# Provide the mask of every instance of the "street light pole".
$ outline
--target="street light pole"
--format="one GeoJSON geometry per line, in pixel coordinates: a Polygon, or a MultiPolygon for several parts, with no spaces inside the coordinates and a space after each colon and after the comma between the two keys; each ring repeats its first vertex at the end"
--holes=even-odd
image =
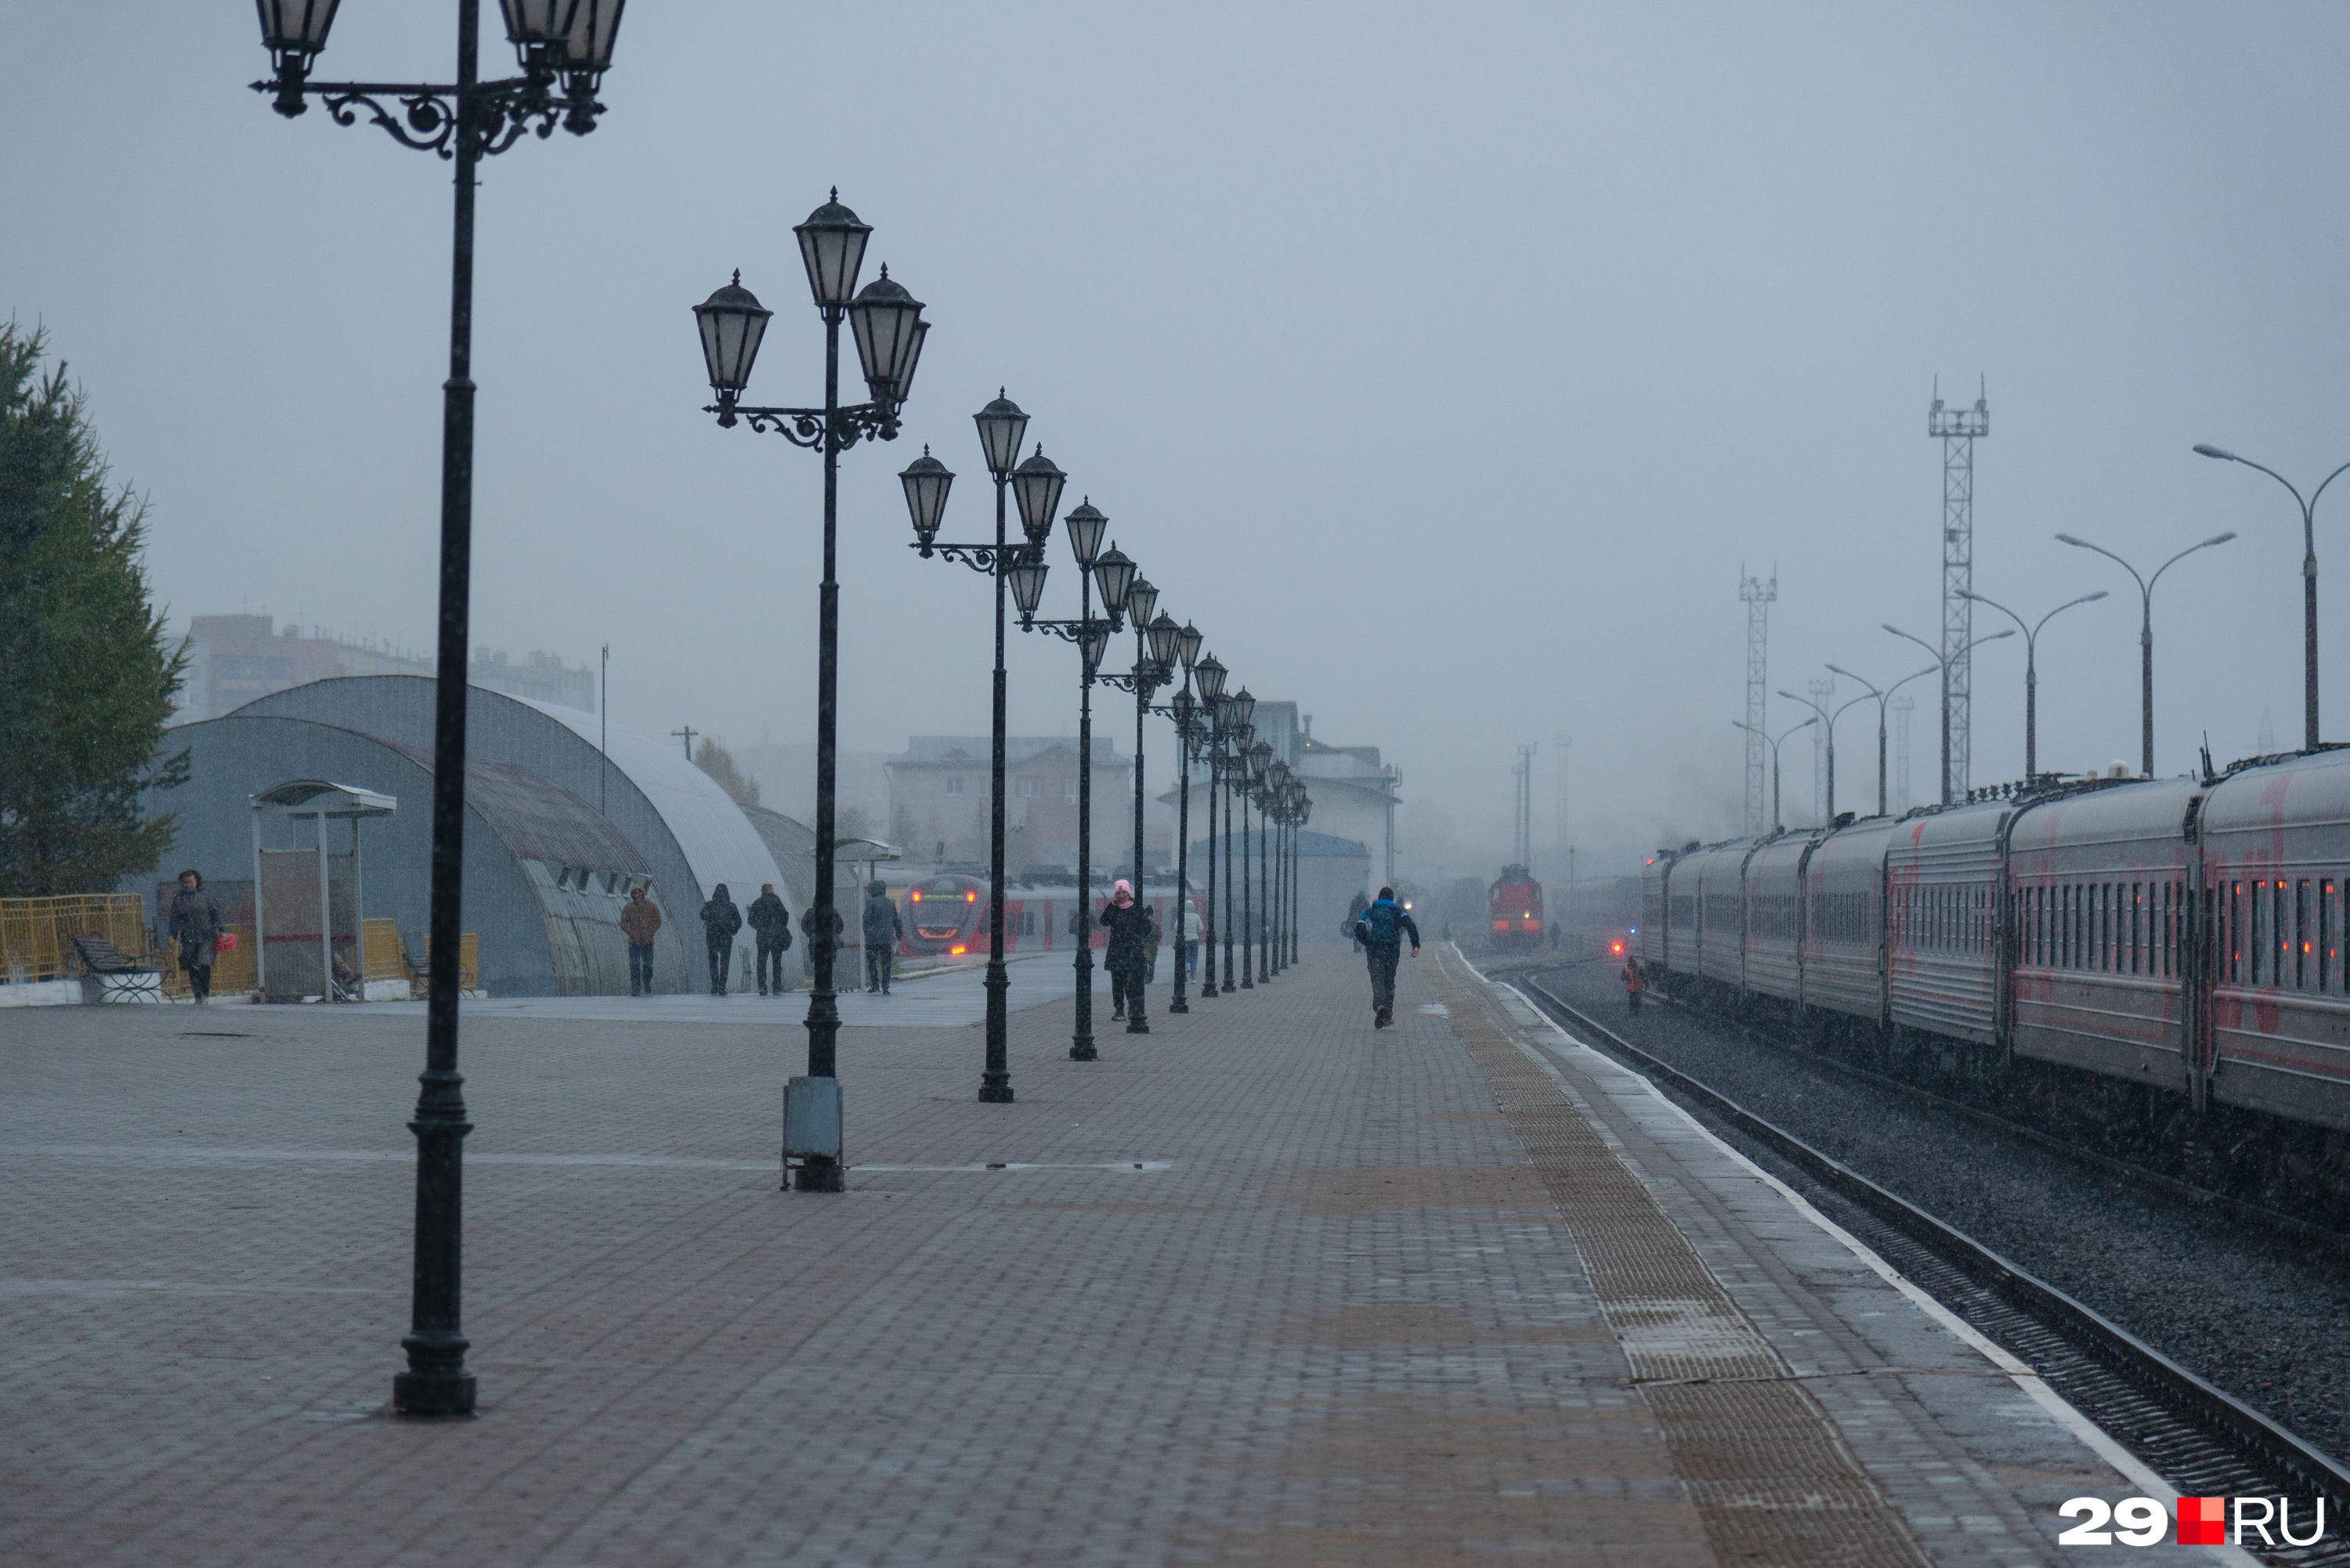
{"type": "MultiPolygon", "coordinates": [[[[2127,570],[2141,588],[2142,601],[2141,652],[2142,774],[2151,779],[2154,770],[2153,687],[2153,642],[2151,635],[2151,593],[2161,574],[2186,556],[2231,540],[2237,536],[2231,530],[2193,545],[2167,560],[2151,576],[2143,576],[2129,563],[2111,551],[2068,534],[2057,534],[2059,542],[2095,552],[2116,562],[2127,570]]],[[[2309,625],[2312,652],[2308,701],[2308,722],[2313,738],[2315,731],[2315,706],[2314,650],[2314,619],[2309,625]]],[[[2309,569],[2314,583],[2314,556],[2309,569]]]]}
{"type": "MultiPolygon", "coordinates": [[[[1254,737],[1253,696],[1244,686],[1231,701],[1231,722],[1228,726],[1228,782],[1226,813],[1228,833],[1234,806],[1240,811],[1238,836],[1241,856],[1238,881],[1240,912],[1237,931],[1227,929],[1225,991],[1233,991],[1234,935],[1244,956],[1252,941],[1246,787],[1249,781],[1249,750],[1254,737]]],[[[1239,989],[1253,989],[1250,962],[1239,965],[1239,989]]],[[[1227,845],[1227,873],[1232,870],[1227,845]]],[[[1228,890],[1228,914],[1232,893],[1228,890]]]]}
{"type": "Polygon", "coordinates": [[[1017,459],[1029,418],[1000,390],[973,418],[995,492],[993,544],[941,544],[936,538],[952,475],[928,451],[900,475],[917,538],[910,545],[923,557],[960,561],[993,579],[994,647],[990,804],[991,895],[989,914],[990,956],[983,981],[986,996],[983,1072],[978,1098],[983,1103],[1011,1103],[1014,1097],[1008,1073],[1008,977],[1003,960],[1007,694],[1005,599],[1010,588],[1024,618],[1034,615],[1048,568],[1043,557],[1066,476],[1038,450],[1025,462],[1017,459]],[[1018,501],[1024,543],[1007,542],[1007,494],[1018,501]]]}
{"type": "Polygon", "coordinates": [[[1184,671],[1184,683],[1173,702],[1180,776],[1179,787],[1177,929],[1174,933],[1175,968],[1170,1013],[1189,1013],[1182,935],[1187,928],[1197,929],[1189,898],[1189,845],[1188,807],[1190,777],[1203,732],[1201,701],[1192,692],[1193,680],[1200,680],[1204,696],[1204,673],[1199,657],[1203,637],[1188,621],[1176,637],[1176,649],[1184,671]]]}
{"type": "Polygon", "coordinates": [[[1762,737],[1771,746],[1773,760],[1773,833],[1784,831],[1781,810],[1779,756],[1779,746],[1785,738],[1799,731],[1820,722],[1816,715],[1795,723],[1775,739],[1766,732],[1740,721],[1732,721],[1733,726],[1762,737]]]}
{"type": "MultiPolygon", "coordinates": [[[[2043,615],[2038,622],[2027,624],[2022,617],[2009,607],[1970,590],[1960,590],[1960,596],[2009,615],[2027,638],[2026,702],[2026,761],[2025,778],[2028,784],[2039,776],[2036,763],[2036,638],[2039,630],[2056,615],[2074,606],[2103,599],[2108,594],[2103,590],[2082,596],[2061,605],[2043,615]]],[[[2147,742],[2150,757],[2150,732],[2147,742]]],[[[2150,670],[2147,686],[2150,692],[2150,670]]]]}
{"type": "Polygon", "coordinates": [[[1936,672],[1939,665],[1930,665],[1880,690],[1866,680],[1843,668],[1831,663],[1825,667],[1832,671],[1856,680],[1877,701],[1879,708],[1879,723],[1877,732],[1877,815],[1888,815],[1887,766],[1887,702],[1900,687],[1910,681],[1936,672]]]}
{"type": "Polygon", "coordinates": [[[590,132],[604,107],[594,97],[608,64],[625,0],[562,0],[504,6],[507,35],[525,74],[485,83],[479,78],[480,0],[459,0],[456,79],[452,84],[313,83],[307,74],[327,44],[337,5],[262,4],[258,20],[276,74],[252,88],[275,96],[273,109],[288,119],[307,112],[308,96],[318,96],[338,125],[354,125],[359,109],[401,145],[452,160],[453,181],[449,371],[443,384],[439,595],[429,934],[435,958],[428,980],[427,1059],[411,1130],[418,1141],[410,1333],[401,1340],[409,1368],[395,1376],[394,1409],[414,1415],[470,1415],[477,1406],[477,1381],[464,1361],[470,1344],[462,1330],[462,1148],[471,1126],[457,1064],[464,802],[475,383],[470,374],[477,162],[510,149],[529,130],[545,140],[558,122],[577,136],[590,132]]]}
{"type": "MultiPolygon", "coordinates": [[[[1942,681],[1944,694],[1941,742],[1941,783],[1940,804],[1950,805],[1953,800],[1950,722],[1949,680],[1942,681]]],[[[1936,660],[1934,668],[1946,673],[1944,656],[1936,647],[1886,622],[1881,629],[1917,644],[1927,650],[1936,660]]],[[[2003,630],[1969,642],[1961,652],[1968,653],[1986,642],[2013,636],[2013,631],[2003,630]]]]}
{"type": "Polygon", "coordinates": [[[1253,949],[1259,983],[1269,983],[1271,977],[1268,969],[1272,905],[1270,895],[1270,870],[1263,792],[1273,749],[1269,742],[1259,738],[1250,749],[1250,796],[1258,808],[1258,898],[1260,914],[1256,924],[1253,949]]]}
{"type": "Polygon", "coordinates": [[[1866,696],[1852,699],[1831,711],[1810,700],[1783,690],[1777,693],[1782,697],[1811,709],[1825,724],[1825,756],[1826,776],[1825,804],[1826,826],[1833,826],[1836,817],[1835,791],[1835,722],[1841,713],[1861,701],[1869,700],[1866,696]]]}
{"type": "MultiPolygon", "coordinates": [[[[1070,1057],[1076,1061],[1095,1061],[1099,1056],[1092,1032],[1092,984],[1090,882],[1091,751],[1090,691],[1118,619],[1133,564],[1114,548],[1105,556],[1100,546],[1108,518],[1090,504],[1089,497],[1064,519],[1079,574],[1082,615],[1075,621],[1039,620],[1032,614],[1041,596],[1041,577],[1031,593],[1014,593],[1021,607],[1023,630],[1044,630],[1077,644],[1081,655],[1076,897],[1072,926],[1076,937],[1074,1023],[1070,1057]],[[1092,616],[1092,594],[1097,579],[1103,583],[1107,618],[1092,616]]],[[[1015,589],[1026,587],[1026,578],[1015,575],[1015,589]]]]}
{"type": "Polygon", "coordinates": [[[2215,446],[2199,443],[2191,450],[2209,458],[2236,462],[2268,474],[2291,492],[2302,510],[2304,524],[2304,558],[2302,569],[2304,580],[2305,751],[2314,752],[2320,745],[2318,668],[2317,570],[2314,544],[2314,511],[2317,501],[2333,480],[2350,469],[2348,462],[2331,472],[2304,501],[2296,487],[2273,470],[2215,446]]]}

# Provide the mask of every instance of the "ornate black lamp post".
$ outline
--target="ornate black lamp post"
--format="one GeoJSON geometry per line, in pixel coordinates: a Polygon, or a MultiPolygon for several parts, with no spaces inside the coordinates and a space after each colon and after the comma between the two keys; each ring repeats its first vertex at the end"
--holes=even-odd
{"type": "Polygon", "coordinates": [[[1189,847],[1188,810],[1190,775],[1205,732],[1198,701],[1193,697],[1192,687],[1202,637],[1188,621],[1174,639],[1176,653],[1184,671],[1184,682],[1168,709],[1176,723],[1179,787],[1177,927],[1172,934],[1175,963],[1169,1012],[1179,1015],[1189,1012],[1182,934],[1192,922],[1188,889],[1189,847]]]}
{"type": "Polygon", "coordinates": [[[1292,870],[1291,884],[1292,919],[1290,924],[1292,962],[1300,959],[1299,936],[1299,922],[1302,912],[1300,884],[1302,870],[1302,832],[1310,815],[1311,802],[1302,777],[1292,777],[1291,785],[1295,830],[1292,836],[1292,870]]]}
{"type": "MultiPolygon", "coordinates": [[[[836,551],[838,456],[862,439],[894,439],[929,326],[920,318],[923,306],[886,274],[860,291],[855,286],[870,229],[837,200],[837,192],[795,229],[813,296],[826,327],[825,400],[821,408],[753,407],[741,403],[771,313],[736,278],[693,309],[716,404],[708,408],[723,429],[745,421],[753,431],[779,433],[791,444],[821,453],[824,487],[818,634],[817,777],[813,924],[807,932],[815,978],[806,1025],[808,1035],[807,1074],[788,1091],[812,1108],[790,1118],[818,1143],[837,1143],[838,1112],[836,1048],[839,1019],[835,985],[833,862],[835,855],[838,606],[836,551]],[[840,328],[845,320],[851,326],[870,401],[848,406],[839,402],[840,328]]],[[[845,1176],[837,1148],[830,1154],[802,1147],[795,1173],[788,1166],[795,1151],[786,1148],[787,1178],[802,1192],[840,1192],[845,1176]]]]}
{"type": "Polygon", "coordinates": [[[1198,687],[1201,710],[1191,761],[1206,760],[1209,768],[1207,859],[1208,874],[1201,936],[1201,996],[1218,994],[1215,940],[1221,923],[1216,908],[1217,789],[1216,758],[1221,742],[1226,668],[1211,656],[1198,662],[1192,672],[1198,687]]]}
{"type": "Polygon", "coordinates": [[[1273,972],[1277,976],[1288,967],[1288,796],[1289,768],[1285,763],[1273,763],[1267,788],[1268,815],[1274,825],[1275,852],[1274,878],[1273,972]]]}
{"type": "Polygon", "coordinates": [[[1098,1055],[1091,1030],[1092,986],[1090,880],[1091,760],[1090,690],[1119,618],[1135,565],[1114,547],[1105,555],[1100,548],[1107,520],[1087,499],[1064,519],[1073,553],[1080,568],[1081,617],[1074,621],[1039,620],[1032,615],[1038,597],[1021,601],[1023,630],[1043,630],[1076,643],[1081,655],[1080,757],[1076,881],[1075,1023],[1070,1054],[1073,1060],[1094,1061],[1098,1055]],[[1107,618],[1093,617],[1091,597],[1097,581],[1102,586],[1107,618]]]}
{"type": "MultiPolygon", "coordinates": [[[[1248,749],[1254,737],[1253,713],[1254,699],[1245,687],[1230,700],[1224,766],[1226,776],[1227,876],[1232,874],[1230,846],[1234,807],[1240,807],[1239,838],[1241,859],[1238,879],[1241,911],[1236,931],[1243,952],[1251,940],[1251,922],[1246,805],[1243,793],[1248,778],[1248,749]]],[[[1233,991],[1234,932],[1228,922],[1225,948],[1226,970],[1224,991],[1233,991]]],[[[1253,989],[1250,964],[1239,965],[1239,989],[1253,989]]],[[[1227,892],[1227,915],[1231,913],[1231,892],[1227,892]]]]}
{"type": "MultiPolygon", "coordinates": [[[[1153,710],[1149,700],[1155,687],[1169,679],[1181,628],[1164,612],[1154,614],[1158,594],[1154,587],[1138,576],[1128,586],[1125,607],[1136,634],[1136,662],[1130,673],[1102,675],[1104,682],[1132,691],[1136,698],[1136,745],[1134,758],[1132,870],[1135,896],[1139,901],[1145,899],[1144,823],[1145,812],[1145,720],[1153,710]]],[[[1139,998],[1128,998],[1128,1033],[1150,1033],[1139,998]]]]}
{"type": "Polygon", "coordinates": [[[1271,871],[1264,809],[1266,784],[1273,750],[1270,742],[1259,739],[1249,749],[1249,796],[1259,806],[1258,836],[1259,919],[1253,946],[1259,983],[1268,983],[1272,923],[1271,871]]]}
{"type": "Polygon", "coordinates": [[[924,557],[962,562],[993,579],[994,605],[990,820],[991,868],[990,955],[983,983],[986,995],[985,1055],[979,1099],[983,1103],[1011,1103],[1014,1097],[1008,1073],[1006,992],[1009,984],[1003,956],[1005,876],[1006,669],[1005,664],[1005,596],[1009,587],[1024,617],[1031,616],[1040,599],[1047,567],[1043,556],[1066,476],[1038,450],[1024,462],[1017,459],[1028,417],[1001,391],[973,417],[995,490],[995,536],[993,544],[941,544],[935,540],[952,475],[927,452],[900,475],[917,539],[912,545],[924,557]],[[1016,497],[1025,543],[1006,545],[1006,492],[1016,497]]]}
{"type": "Polygon", "coordinates": [[[476,1407],[477,1384],[464,1359],[470,1344],[462,1331],[462,1142],[471,1127],[457,1065],[458,996],[466,738],[466,665],[470,643],[470,543],[475,384],[470,374],[476,166],[534,130],[545,140],[559,119],[575,135],[591,131],[603,107],[594,97],[609,61],[625,0],[504,0],[504,18],[524,75],[484,83],[478,77],[480,0],[459,0],[455,83],[310,82],[307,72],[327,44],[338,0],[258,0],[258,17],[276,73],[253,88],[275,94],[275,109],[289,119],[306,113],[308,95],[319,96],[337,124],[352,125],[360,108],[398,142],[453,162],[454,203],[449,375],[443,384],[438,658],[432,860],[429,929],[435,961],[428,981],[427,1063],[411,1129],[419,1141],[411,1330],[402,1341],[409,1369],[395,1376],[394,1409],[415,1415],[467,1415],[476,1407]]]}

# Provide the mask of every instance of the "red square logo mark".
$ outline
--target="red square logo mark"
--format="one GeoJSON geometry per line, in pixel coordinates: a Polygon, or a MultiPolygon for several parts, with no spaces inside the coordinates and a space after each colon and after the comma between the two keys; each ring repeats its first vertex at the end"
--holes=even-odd
{"type": "Polygon", "coordinates": [[[2178,1544],[2220,1545],[2225,1543],[2226,1498],[2179,1498],[2176,1515],[2178,1544]]]}

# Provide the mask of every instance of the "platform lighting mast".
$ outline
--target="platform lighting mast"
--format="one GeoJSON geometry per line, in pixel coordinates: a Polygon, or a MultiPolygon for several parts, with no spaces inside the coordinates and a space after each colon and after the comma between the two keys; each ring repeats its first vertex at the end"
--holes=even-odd
{"type": "Polygon", "coordinates": [[[1556,785],[1556,815],[1555,837],[1555,864],[1565,864],[1568,851],[1569,781],[1568,765],[1571,750],[1571,735],[1560,732],[1554,740],[1556,785]]]}
{"type": "Polygon", "coordinates": [[[1929,434],[1944,441],[1942,762],[1939,801],[1946,805],[1963,794],[1970,780],[1970,688],[1973,441],[1989,434],[1987,401],[1981,390],[1972,409],[1948,410],[1939,395],[1938,378],[1929,417],[1929,434]]]}
{"type": "Polygon", "coordinates": [[[1513,767],[1516,786],[1513,797],[1513,863],[1525,867],[1532,876],[1532,805],[1534,786],[1535,742],[1518,746],[1519,760],[1513,767]]]}
{"type": "Polygon", "coordinates": [[[1768,607],[1776,597],[1775,564],[1768,582],[1745,574],[1742,563],[1739,598],[1748,606],[1746,700],[1745,832],[1755,836],[1769,830],[1769,808],[1765,794],[1768,768],[1767,748],[1763,734],[1766,726],[1768,607]]]}

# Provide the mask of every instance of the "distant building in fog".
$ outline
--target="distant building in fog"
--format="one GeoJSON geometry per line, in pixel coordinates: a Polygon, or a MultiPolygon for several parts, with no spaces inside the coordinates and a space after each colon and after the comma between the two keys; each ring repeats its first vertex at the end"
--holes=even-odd
{"type": "MultiPolygon", "coordinates": [[[[913,736],[905,753],[889,760],[890,831],[883,836],[899,845],[909,860],[983,858],[986,853],[992,744],[990,737],[913,736]]],[[[1032,863],[1074,867],[1077,842],[1079,758],[1074,739],[1006,737],[1006,822],[1009,860],[1014,871],[1032,863]]],[[[1130,859],[1132,827],[1131,767],[1108,737],[1095,737],[1091,784],[1093,859],[1096,870],[1130,859]]],[[[1154,838],[1146,824],[1146,847],[1170,851],[1172,841],[1162,824],[1154,838]]]]}
{"type": "MultiPolygon", "coordinates": [[[[315,628],[318,635],[306,637],[291,622],[279,631],[268,615],[194,616],[189,624],[188,667],[175,722],[194,722],[223,716],[261,697],[318,680],[380,674],[434,675],[435,658],[339,639],[315,628]]],[[[536,649],[516,664],[504,650],[477,647],[468,670],[468,684],[515,696],[592,711],[597,708],[595,670],[566,667],[557,656],[536,649]]]]}

